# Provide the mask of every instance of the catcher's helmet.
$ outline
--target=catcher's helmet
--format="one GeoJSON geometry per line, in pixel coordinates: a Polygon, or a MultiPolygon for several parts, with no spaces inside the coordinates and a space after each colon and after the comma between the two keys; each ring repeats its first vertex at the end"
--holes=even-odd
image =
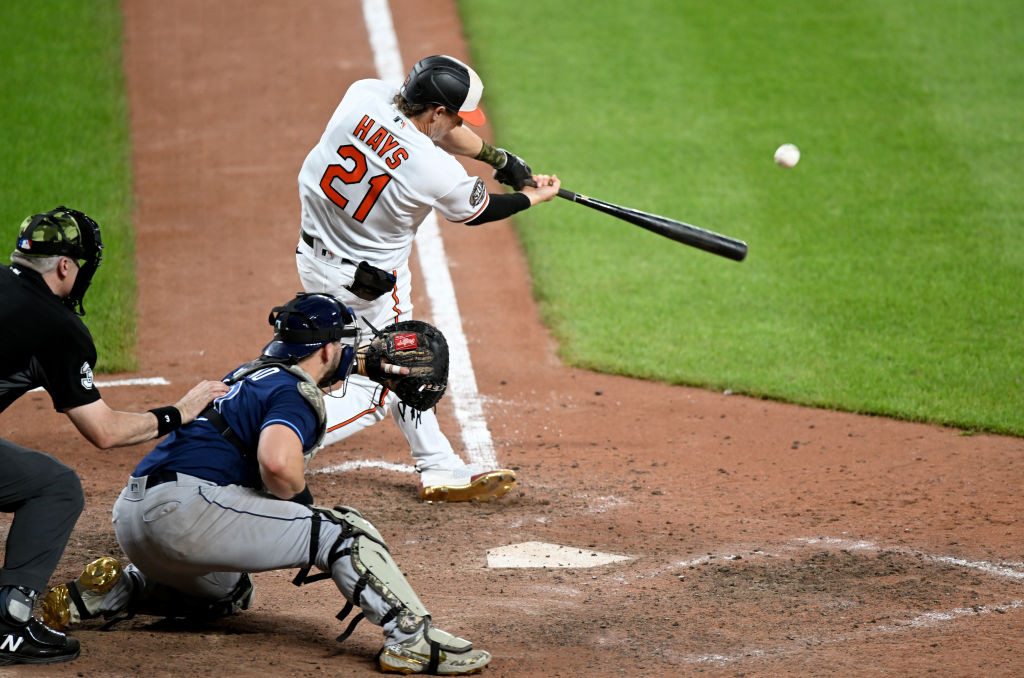
{"type": "Polygon", "coordinates": [[[342,340],[343,352],[338,371],[326,386],[345,379],[354,365],[355,350],[358,344],[358,331],[355,325],[353,311],[332,295],[322,294],[299,293],[296,297],[283,306],[274,307],[269,316],[269,323],[274,326],[274,339],[263,350],[263,355],[275,358],[296,361],[306,357],[327,344],[342,340]]]}
{"type": "Polygon", "coordinates": [[[475,126],[482,126],[487,120],[479,107],[479,103],[483,89],[482,81],[474,70],[457,59],[443,55],[434,55],[421,60],[414,65],[400,91],[403,98],[411,104],[428,104],[441,105],[456,113],[466,121],[475,126]]]}
{"type": "Polygon", "coordinates": [[[85,314],[82,302],[93,276],[101,263],[103,246],[98,223],[80,211],[60,206],[48,212],[33,215],[25,219],[21,225],[15,251],[23,256],[32,257],[66,256],[79,263],[80,269],[70,294],[64,299],[64,303],[79,316],[85,314]]]}

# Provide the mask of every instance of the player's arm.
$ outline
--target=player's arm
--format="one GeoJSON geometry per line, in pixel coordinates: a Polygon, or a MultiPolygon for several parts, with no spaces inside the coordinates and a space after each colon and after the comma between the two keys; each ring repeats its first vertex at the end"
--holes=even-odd
{"type": "Polygon", "coordinates": [[[442,149],[451,154],[477,159],[484,146],[484,140],[466,125],[459,125],[447,133],[437,144],[442,149]]]}
{"type": "Polygon", "coordinates": [[[499,182],[510,186],[517,191],[522,190],[532,176],[532,170],[521,158],[504,149],[495,147],[485,141],[466,125],[459,125],[451,130],[436,144],[442,149],[452,154],[475,159],[487,163],[496,170],[495,177],[499,182]]]}
{"type": "Polygon", "coordinates": [[[67,409],[66,413],[81,434],[91,443],[101,449],[130,445],[150,440],[191,421],[215,398],[227,394],[228,386],[220,381],[202,381],[194,387],[174,405],[145,412],[129,412],[114,410],[101,399],[88,404],[67,409]]]}
{"type": "Polygon", "coordinates": [[[262,480],[268,491],[275,496],[282,499],[292,499],[306,490],[306,482],[304,476],[304,461],[302,443],[297,433],[288,426],[280,424],[272,424],[265,427],[260,434],[257,451],[257,459],[262,480]]]}
{"type": "Polygon", "coordinates": [[[534,186],[526,186],[519,192],[504,194],[489,194],[489,202],[483,211],[476,217],[466,223],[470,225],[478,225],[507,218],[538,203],[549,201],[557,195],[560,184],[560,180],[554,175],[532,175],[534,186]]]}

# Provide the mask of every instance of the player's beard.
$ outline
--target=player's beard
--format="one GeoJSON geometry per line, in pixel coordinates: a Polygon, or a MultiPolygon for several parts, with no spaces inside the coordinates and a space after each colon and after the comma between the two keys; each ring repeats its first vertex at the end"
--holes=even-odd
{"type": "Polygon", "coordinates": [[[331,388],[340,381],[337,377],[337,373],[340,365],[344,350],[339,347],[335,351],[335,355],[330,363],[325,375],[317,384],[322,389],[334,390],[331,388]]]}

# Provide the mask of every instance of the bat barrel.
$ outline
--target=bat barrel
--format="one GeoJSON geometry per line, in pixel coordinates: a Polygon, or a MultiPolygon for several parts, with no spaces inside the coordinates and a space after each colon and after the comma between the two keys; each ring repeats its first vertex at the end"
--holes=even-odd
{"type": "Polygon", "coordinates": [[[683,222],[598,200],[560,188],[557,196],[605,213],[671,239],[735,261],[743,261],[747,254],[748,248],[745,242],[694,226],[683,222]]]}

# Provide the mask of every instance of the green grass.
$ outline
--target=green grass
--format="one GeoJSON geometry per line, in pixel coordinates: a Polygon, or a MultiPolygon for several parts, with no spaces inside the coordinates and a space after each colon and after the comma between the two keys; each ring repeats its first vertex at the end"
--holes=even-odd
{"type": "Polygon", "coordinates": [[[135,369],[136,309],[130,154],[121,52],[121,14],[116,0],[37,0],[0,3],[0,126],[0,142],[3,178],[0,189],[0,260],[7,264],[22,219],[34,213],[46,211],[62,204],[85,212],[100,224],[105,247],[102,264],[85,299],[86,321],[97,345],[100,372],[135,369]]]}
{"type": "Polygon", "coordinates": [[[577,366],[818,406],[1024,436],[1024,245],[1024,123],[1024,3],[1006,0],[976,5],[958,0],[838,2],[725,0],[711,4],[692,1],[522,3],[464,0],[460,5],[474,61],[485,82],[484,104],[499,142],[526,158],[537,171],[556,171],[569,189],[682,220],[747,241],[751,254],[739,264],[679,244],[564,201],[541,206],[516,217],[544,317],[560,342],[562,358],[577,366]],[[804,151],[799,166],[785,172],[772,163],[773,150],[788,141],[804,151]]]}
{"type": "MultiPolygon", "coordinates": [[[[689,222],[748,241],[751,253],[743,264],[719,259],[561,200],[526,212],[517,219],[545,319],[559,340],[564,360],[588,368],[826,407],[941,423],[969,429],[1024,435],[1024,353],[1019,348],[1024,321],[1023,170],[1024,143],[1024,5],[1014,0],[994,0],[981,6],[961,0],[872,0],[862,3],[748,0],[539,3],[462,0],[461,7],[475,62],[488,85],[483,102],[502,143],[525,157],[539,171],[558,171],[567,188],[689,222]],[[775,147],[796,142],[805,154],[796,169],[783,172],[770,162],[775,147]]],[[[130,159],[118,3],[113,0],[44,0],[0,3],[0,158],[0,241],[10,247],[23,217],[64,203],[99,220],[106,245],[104,262],[86,299],[86,322],[96,337],[102,371],[133,369],[136,314],[130,159]]]]}

